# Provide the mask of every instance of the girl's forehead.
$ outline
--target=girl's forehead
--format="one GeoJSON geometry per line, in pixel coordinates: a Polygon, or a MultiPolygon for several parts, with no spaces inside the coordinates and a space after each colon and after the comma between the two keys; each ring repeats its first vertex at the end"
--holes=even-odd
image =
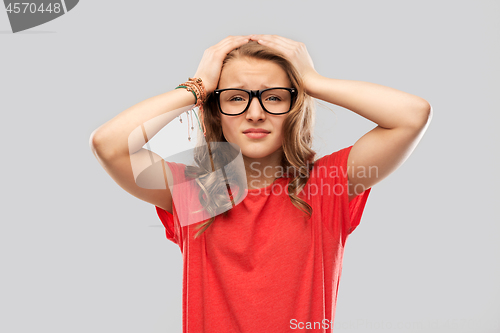
{"type": "Polygon", "coordinates": [[[271,61],[258,59],[247,59],[246,58],[230,60],[223,68],[220,76],[219,87],[227,85],[236,88],[244,86],[277,86],[290,85],[290,81],[286,72],[281,67],[281,66],[271,61]]]}
{"type": "Polygon", "coordinates": [[[224,65],[224,69],[230,68],[234,70],[241,69],[250,69],[255,68],[272,69],[284,71],[276,62],[269,60],[255,58],[247,57],[242,57],[238,58],[234,58],[230,60],[224,65]]]}

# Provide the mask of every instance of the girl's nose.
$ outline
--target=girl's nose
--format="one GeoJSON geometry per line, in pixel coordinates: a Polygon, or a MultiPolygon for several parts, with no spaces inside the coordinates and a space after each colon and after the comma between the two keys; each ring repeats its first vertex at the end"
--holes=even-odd
{"type": "Polygon", "coordinates": [[[265,112],[259,102],[258,98],[255,95],[254,97],[250,103],[249,107],[246,113],[246,116],[247,120],[251,120],[256,121],[263,119],[265,119],[266,115],[265,112]]]}

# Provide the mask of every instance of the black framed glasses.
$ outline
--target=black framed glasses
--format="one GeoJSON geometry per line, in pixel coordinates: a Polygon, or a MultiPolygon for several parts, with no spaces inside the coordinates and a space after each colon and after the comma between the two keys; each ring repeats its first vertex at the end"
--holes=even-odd
{"type": "Polygon", "coordinates": [[[240,115],[247,111],[254,96],[257,97],[264,111],[274,115],[278,115],[288,113],[291,109],[297,93],[296,88],[275,87],[261,90],[248,90],[235,88],[219,89],[214,90],[219,111],[223,114],[230,116],[235,116],[240,115]]]}

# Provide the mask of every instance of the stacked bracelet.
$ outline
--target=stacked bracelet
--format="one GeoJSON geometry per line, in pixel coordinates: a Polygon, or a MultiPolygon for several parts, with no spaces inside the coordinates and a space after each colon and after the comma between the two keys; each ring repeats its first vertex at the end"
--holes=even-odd
{"type": "Polygon", "coordinates": [[[189,78],[189,80],[179,85],[176,89],[179,88],[184,88],[192,92],[195,97],[195,107],[199,107],[204,103],[206,96],[206,92],[201,78],[189,78]]]}
{"type": "Polygon", "coordinates": [[[205,101],[206,97],[206,92],[201,78],[189,78],[189,81],[187,82],[193,82],[193,83],[199,91],[200,93],[201,100],[203,101],[201,104],[205,101]]]}
{"type": "Polygon", "coordinates": [[[192,92],[195,98],[195,105],[197,102],[197,96],[195,92],[189,87],[184,85],[180,85],[174,89],[182,88],[186,88],[187,90],[192,92]]]}
{"type": "MultiPolygon", "coordinates": [[[[195,105],[200,111],[200,115],[201,121],[203,125],[203,132],[206,137],[206,132],[205,125],[203,121],[203,104],[206,98],[206,91],[203,83],[201,78],[189,78],[189,80],[179,85],[175,89],[181,88],[185,88],[187,90],[192,92],[195,97],[195,105]]],[[[188,116],[188,139],[190,142],[191,138],[189,132],[189,111],[186,111],[188,116]]],[[[191,116],[191,124],[193,123],[192,114],[194,112],[192,109],[191,116]]],[[[183,119],[179,116],[181,124],[183,119]]],[[[195,129],[192,125],[190,129],[195,129]]],[[[200,121],[197,116],[198,124],[200,121]]]]}

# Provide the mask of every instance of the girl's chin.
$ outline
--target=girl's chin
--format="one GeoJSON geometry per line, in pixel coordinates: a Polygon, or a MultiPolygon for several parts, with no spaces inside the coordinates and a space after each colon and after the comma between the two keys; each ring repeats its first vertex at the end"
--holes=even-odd
{"type": "Polygon", "coordinates": [[[245,151],[243,148],[242,153],[243,157],[247,158],[256,159],[260,159],[267,158],[276,153],[278,152],[274,151],[262,151],[258,152],[252,151],[245,151]]]}

